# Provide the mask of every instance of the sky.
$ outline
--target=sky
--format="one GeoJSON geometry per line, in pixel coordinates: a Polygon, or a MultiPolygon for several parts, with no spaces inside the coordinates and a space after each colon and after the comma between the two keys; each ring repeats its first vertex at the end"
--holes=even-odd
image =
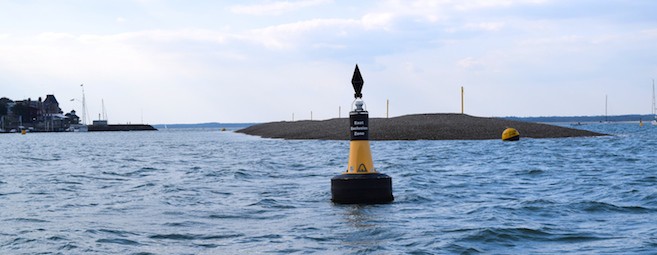
{"type": "Polygon", "coordinates": [[[81,116],[83,88],[89,119],[97,119],[104,105],[109,123],[142,123],[156,124],[222,122],[259,122],[313,119],[318,120],[348,116],[354,92],[350,81],[357,63],[364,79],[363,97],[371,117],[385,117],[388,100],[390,117],[420,113],[461,113],[461,86],[465,92],[465,113],[476,116],[561,116],[604,115],[606,108],[609,115],[651,113],[653,79],[657,77],[657,1],[647,0],[620,1],[610,0],[455,0],[361,1],[315,0],[299,1],[235,1],[125,0],[101,1],[75,0],[0,0],[0,96],[18,100],[55,94],[63,111],[76,110],[81,116]]]}

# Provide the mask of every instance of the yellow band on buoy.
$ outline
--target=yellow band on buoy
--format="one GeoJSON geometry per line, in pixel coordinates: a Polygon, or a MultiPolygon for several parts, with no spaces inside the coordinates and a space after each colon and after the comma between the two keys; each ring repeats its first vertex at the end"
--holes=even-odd
{"type": "Polygon", "coordinates": [[[361,174],[376,173],[373,164],[369,142],[368,140],[355,140],[350,142],[350,151],[349,156],[348,167],[346,172],[349,174],[361,174]]]}
{"type": "Polygon", "coordinates": [[[503,141],[518,141],[520,138],[520,134],[516,129],[512,128],[508,128],[503,131],[502,138],[503,141]]]}

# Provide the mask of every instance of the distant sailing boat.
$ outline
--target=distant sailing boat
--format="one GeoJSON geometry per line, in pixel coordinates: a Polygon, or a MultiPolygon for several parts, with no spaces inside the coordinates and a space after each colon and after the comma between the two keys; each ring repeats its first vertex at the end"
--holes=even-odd
{"type": "Polygon", "coordinates": [[[653,126],[657,126],[657,105],[655,101],[655,79],[652,79],[652,112],[653,120],[649,123],[652,123],[653,126]]]}
{"type": "Polygon", "coordinates": [[[94,120],[92,121],[92,125],[97,126],[107,126],[108,124],[107,114],[106,111],[104,103],[104,99],[101,99],[102,111],[102,113],[99,113],[98,120],[94,120]]]}
{"type": "MultiPolygon", "coordinates": [[[[78,132],[86,132],[88,131],[87,120],[87,111],[85,94],[84,89],[84,84],[80,85],[82,92],[82,102],[81,100],[82,106],[81,104],[82,110],[82,117],[80,123],[75,124],[71,124],[69,128],[69,131],[78,132]]],[[[71,99],[72,102],[76,99],[71,99]]]]}
{"type": "Polygon", "coordinates": [[[608,123],[609,122],[608,119],[608,95],[605,95],[605,118],[604,123],[608,123]]]}

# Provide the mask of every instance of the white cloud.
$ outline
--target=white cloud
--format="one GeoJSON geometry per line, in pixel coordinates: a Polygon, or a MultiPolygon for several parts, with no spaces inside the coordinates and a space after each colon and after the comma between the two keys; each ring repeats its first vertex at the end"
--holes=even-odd
{"type": "Polygon", "coordinates": [[[548,37],[531,38],[523,40],[518,43],[523,46],[540,45],[566,44],[580,43],[585,41],[588,39],[582,36],[576,35],[556,35],[558,36],[548,37]]]}
{"type": "Polygon", "coordinates": [[[472,57],[466,57],[466,58],[459,60],[457,63],[458,66],[467,69],[476,69],[480,67],[484,64],[482,60],[476,59],[472,57]]]}
{"type": "Polygon", "coordinates": [[[474,9],[478,9],[500,7],[508,7],[513,5],[526,4],[541,4],[547,2],[547,0],[471,0],[469,1],[445,1],[452,5],[453,5],[456,10],[465,11],[474,9]]]}
{"type": "Polygon", "coordinates": [[[469,23],[465,25],[466,30],[467,29],[472,29],[490,31],[498,31],[502,29],[505,25],[505,22],[481,22],[479,23],[469,23]]]}
{"type": "Polygon", "coordinates": [[[152,30],[136,32],[123,33],[114,35],[106,36],[87,35],[81,36],[81,40],[92,40],[96,39],[118,41],[145,40],[155,42],[187,41],[197,41],[217,43],[224,43],[230,36],[230,35],[212,30],[204,29],[184,29],[180,30],[152,30]]]}
{"type": "Polygon", "coordinates": [[[331,0],[307,0],[303,1],[278,1],[267,3],[262,4],[244,5],[235,5],[230,7],[229,10],[234,13],[240,14],[259,15],[280,15],[288,12],[295,11],[300,9],[324,4],[332,2],[331,0]]]}
{"type": "MultiPolygon", "coordinates": [[[[70,29],[68,24],[46,27],[40,22],[29,30],[9,30],[0,35],[0,77],[17,86],[2,86],[3,92],[35,97],[48,92],[65,99],[69,85],[76,94],[79,83],[85,82],[90,102],[99,102],[102,94],[115,122],[138,121],[141,106],[146,118],[159,122],[260,121],[288,119],[294,111],[298,120],[313,110],[316,119],[334,117],[341,103],[345,113],[352,93],[349,83],[354,63],[359,63],[365,79],[368,104],[373,116],[382,116],[386,98],[390,97],[395,115],[422,112],[460,112],[459,86],[466,86],[466,113],[488,116],[496,115],[569,114],[569,109],[586,109],[577,105],[593,103],[551,99],[559,96],[558,90],[566,90],[575,98],[583,94],[601,93],[637,95],[616,88],[656,74],[654,42],[657,34],[652,21],[634,20],[630,23],[608,18],[604,13],[580,18],[576,9],[565,18],[549,16],[570,5],[563,2],[531,7],[541,1],[426,1],[382,1],[342,3],[313,8],[329,1],[281,1],[230,9],[220,4],[212,4],[213,11],[201,10],[191,4],[177,9],[158,1],[150,2],[149,13],[130,16],[129,24],[120,24],[123,13],[106,13],[98,24],[70,29]],[[227,11],[256,15],[290,14],[284,17],[246,17],[232,14],[227,11]],[[32,92],[22,92],[34,84],[40,86],[32,92]],[[194,115],[189,112],[181,106],[195,106],[194,115]],[[568,106],[548,105],[557,101],[568,106]],[[139,103],[134,107],[123,102],[139,103]]],[[[632,111],[633,100],[621,106],[632,111]]]]}
{"type": "Polygon", "coordinates": [[[318,49],[344,49],[348,47],[348,46],[344,44],[340,44],[322,43],[316,43],[311,47],[318,49]]]}
{"type": "Polygon", "coordinates": [[[640,33],[647,36],[652,37],[657,37],[657,29],[647,29],[645,30],[641,30],[640,33]]]}
{"type": "Polygon", "coordinates": [[[371,13],[363,16],[361,19],[362,26],[366,29],[387,29],[391,24],[393,20],[394,16],[392,13],[371,13]]]}
{"type": "Polygon", "coordinates": [[[67,33],[65,33],[45,32],[47,33],[42,33],[36,36],[37,41],[50,42],[52,42],[64,40],[69,40],[74,39],[76,38],[72,35],[67,33]]]}
{"type": "Polygon", "coordinates": [[[304,34],[320,31],[323,33],[327,33],[344,34],[343,28],[344,29],[355,27],[363,27],[363,22],[351,19],[315,19],[273,26],[253,30],[244,35],[244,38],[256,43],[261,44],[270,49],[291,49],[295,47],[298,41],[300,41],[304,34]]]}

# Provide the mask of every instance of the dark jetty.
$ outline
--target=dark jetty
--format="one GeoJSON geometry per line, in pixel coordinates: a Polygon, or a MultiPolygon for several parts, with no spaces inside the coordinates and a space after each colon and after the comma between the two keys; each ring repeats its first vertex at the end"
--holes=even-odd
{"type": "MultiPolygon", "coordinates": [[[[508,127],[513,127],[520,132],[521,137],[542,138],[582,137],[591,136],[602,136],[606,134],[545,124],[517,121],[499,118],[492,118],[478,117],[462,114],[416,114],[390,118],[370,118],[369,123],[370,132],[369,136],[370,140],[468,140],[501,139],[502,132],[508,127]]],[[[301,139],[340,140],[349,140],[350,136],[348,118],[336,118],[322,121],[314,121],[274,122],[255,125],[236,131],[240,133],[259,136],[266,138],[301,139]]]]}
{"type": "Polygon", "coordinates": [[[89,132],[112,131],[156,131],[157,129],[150,125],[142,124],[117,124],[115,125],[88,125],[88,130],[89,132]]]}

